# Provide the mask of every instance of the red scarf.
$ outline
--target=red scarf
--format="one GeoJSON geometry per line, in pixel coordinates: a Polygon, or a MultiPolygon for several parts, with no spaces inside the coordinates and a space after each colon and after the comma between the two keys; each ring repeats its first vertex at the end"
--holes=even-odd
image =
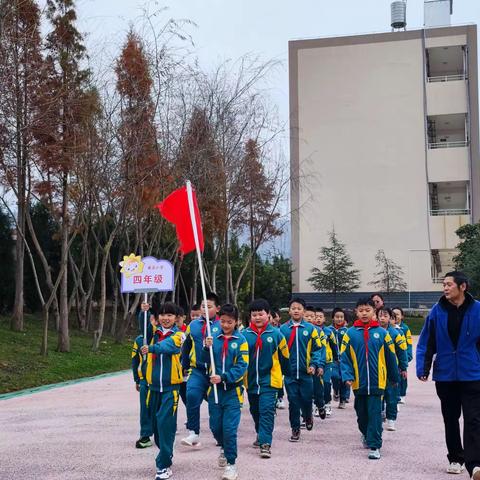
{"type": "Polygon", "coordinates": [[[229,337],[226,337],[224,334],[223,338],[222,357],[222,359],[226,359],[228,355],[228,351],[229,341],[230,341],[234,338],[233,336],[229,337]]]}
{"type": "Polygon", "coordinates": [[[366,351],[367,356],[369,352],[368,344],[369,338],[369,329],[374,327],[378,327],[380,326],[378,321],[376,320],[370,320],[369,323],[364,323],[364,322],[360,320],[356,320],[353,325],[355,327],[360,327],[364,329],[364,342],[366,350],[366,351]]]}
{"type": "Polygon", "coordinates": [[[333,325],[336,330],[340,330],[339,329],[344,327],[346,325],[342,325],[340,326],[335,324],[333,325]]]}
{"type": "MultiPolygon", "coordinates": [[[[163,341],[166,338],[172,335],[173,335],[174,331],[170,330],[165,333],[163,332],[161,328],[160,328],[155,331],[155,336],[157,336],[158,337],[156,343],[163,341]]],[[[154,362],[156,358],[156,354],[152,354],[152,359],[154,362]]]]}
{"type": "Polygon", "coordinates": [[[295,339],[297,332],[298,328],[300,324],[292,324],[292,330],[288,341],[288,345],[289,351],[295,339]]]}
{"type": "Polygon", "coordinates": [[[265,324],[263,328],[259,329],[252,322],[250,323],[250,327],[257,335],[257,337],[254,349],[254,356],[256,356],[257,352],[261,350],[263,346],[263,342],[261,336],[264,333],[268,326],[268,322],[265,324]]]}

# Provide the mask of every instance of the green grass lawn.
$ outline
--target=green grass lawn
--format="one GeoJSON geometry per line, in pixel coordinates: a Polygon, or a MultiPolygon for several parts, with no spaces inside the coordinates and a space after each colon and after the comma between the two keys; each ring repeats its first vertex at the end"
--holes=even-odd
{"type": "Polygon", "coordinates": [[[0,316],[0,394],[53,383],[128,369],[130,365],[132,339],[127,338],[122,345],[115,344],[113,339],[107,336],[103,337],[100,349],[97,353],[91,352],[92,340],[92,335],[80,332],[76,330],[71,330],[71,353],[59,353],[55,351],[57,343],[57,335],[55,331],[49,332],[49,343],[48,356],[44,357],[39,354],[42,336],[42,323],[40,318],[27,315],[25,319],[25,332],[12,332],[9,328],[9,318],[0,316]]]}
{"type": "Polygon", "coordinates": [[[426,320],[422,317],[407,317],[406,319],[405,317],[405,322],[409,327],[411,331],[412,335],[419,335],[421,331],[425,321],[426,320]]]}

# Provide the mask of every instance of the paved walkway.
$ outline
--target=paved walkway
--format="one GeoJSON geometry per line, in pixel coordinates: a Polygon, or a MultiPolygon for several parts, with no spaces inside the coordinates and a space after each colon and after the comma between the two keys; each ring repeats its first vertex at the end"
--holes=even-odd
{"type": "MultiPolygon", "coordinates": [[[[153,480],[156,447],[138,451],[133,447],[138,435],[138,399],[131,376],[127,374],[0,401],[0,480],[153,480]]],[[[444,473],[447,462],[443,436],[443,426],[439,406],[432,383],[422,384],[415,378],[412,364],[407,405],[401,408],[396,432],[384,432],[384,446],[381,461],[369,461],[360,443],[352,404],[345,410],[334,409],[332,417],[324,421],[317,419],[313,432],[302,431],[302,441],[296,445],[289,442],[288,410],[279,411],[274,434],[273,457],[269,460],[260,459],[251,444],[254,439],[254,430],[247,406],[243,410],[239,438],[238,468],[241,480],[334,479],[376,480],[384,478],[390,480],[407,480],[447,479],[451,476],[444,473]]],[[[222,472],[216,467],[218,450],[208,429],[205,403],[202,413],[203,448],[191,451],[177,444],[174,459],[174,479],[181,480],[219,479],[222,472]]],[[[182,404],[179,408],[177,441],[184,435],[185,410],[182,404]]],[[[466,473],[458,478],[468,478],[466,473]]]]}

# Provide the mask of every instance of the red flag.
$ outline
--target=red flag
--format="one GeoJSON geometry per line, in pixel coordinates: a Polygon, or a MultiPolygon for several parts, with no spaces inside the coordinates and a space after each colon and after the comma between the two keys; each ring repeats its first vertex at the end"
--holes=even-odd
{"type": "MultiPolygon", "coordinates": [[[[190,215],[188,200],[187,188],[185,186],[176,190],[161,202],[154,207],[159,209],[161,215],[168,221],[174,224],[176,228],[177,238],[179,242],[179,249],[182,254],[186,254],[196,249],[194,238],[193,227],[190,215]]],[[[204,241],[199,210],[195,191],[192,189],[193,204],[197,228],[200,249],[203,253],[204,247],[204,241]]]]}

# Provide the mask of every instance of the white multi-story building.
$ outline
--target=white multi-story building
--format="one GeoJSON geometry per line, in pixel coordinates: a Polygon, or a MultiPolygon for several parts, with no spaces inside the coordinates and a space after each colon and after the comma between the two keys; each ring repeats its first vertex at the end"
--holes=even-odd
{"type": "Polygon", "coordinates": [[[321,302],[308,281],[313,266],[319,266],[319,249],[328,243],[328,232],[334,228],[361,273],[361,292],[371,292],[376,270],[375,255],[379,248],[403,268],[409,289],[423,303],[438,296],[442,275],[453,267],[452,259],[459,241],[455,231],[463,224],[480,221],[480,179],[477,42],[477,25],[423,28],[418,30],[293,41],[289,43],[292,198],[291,229],[294,291],[309,296],[312,301],[321,302]]]}

